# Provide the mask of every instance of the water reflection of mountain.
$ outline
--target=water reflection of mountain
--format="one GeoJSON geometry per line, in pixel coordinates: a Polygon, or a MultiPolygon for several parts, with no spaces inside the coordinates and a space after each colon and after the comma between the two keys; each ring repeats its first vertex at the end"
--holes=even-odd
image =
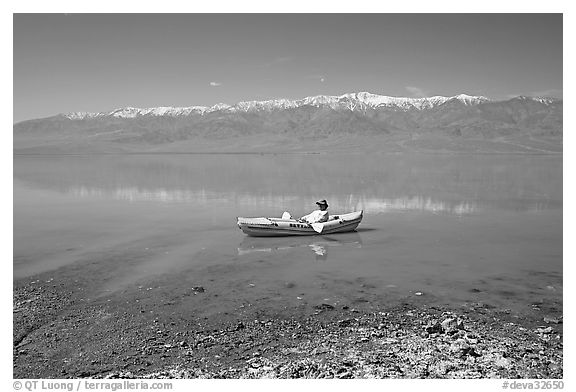
{"type": "MultiPolygon", "coordinates": [[[[80,198],[98,198],[120,200],[131,202],[144,201],[166,203],[191,203],[202,206],[214,205],[218,203],[226,203],[241,207],[287,210],[293,207],[302,196],[295,195],[253,194],[218,193],[204,189],[196,190],[158,188],[154,189],[143,189],[135,187],[122,187],[115,189],[104,189],[92,187],[81,186],[68,188],[65,192],[80,198]]],[[[483,202],[472,200],[440,200],[420,195],[391,198],[372,198],[361,195],[332,195],[327,197],[331,202],[331,211],[338,212],[352,211],[361,209],[369,213],[386,213],[391,212],[414,211],[460,215],[472,214],[485,208],[499,206],[503,208],[525,211],[540,211],[556,207],[553,203],[547,200],[496,200],[483,202]]]]}
{"type": "Polygon", "coordinates": [[[328,248],[336,246],[349,246],[357,248],[362,248],[362,241],[359,233],[355,232],[343,233],[326,236],[284,237],[267,237],[263,238],[257,237],[245,237],[243,241],[238,245],[238,255],[241,256],[260,252],[265,253],[270,253],[299,248],[308,248],[315,256],[316,260],[326,260],[328,257],[328,248]]]}
{"type": "Polygon", "coordinates": [[[51,190],[80,197],[99,197],[130,201],[150,201],[170,203],[205,203],[225,202],[232,206],[241,206],[257,213],[272,214],[286,210],[305,213],[310,207],[310,201],[325,198],[330,201],[332,211],[337,213],[363,209],[369,212],[418,211],[463,215],[476,212],[486,207],[527,211],[562,208],[562,158],[546,156],[503,156],[395,155],[375,154],[353,155],[340,154],[314,155],[266,155],[220,156],[170,155],[148,156],[46,156],[14,157],[14,179],[27,187],[51,190]]]}

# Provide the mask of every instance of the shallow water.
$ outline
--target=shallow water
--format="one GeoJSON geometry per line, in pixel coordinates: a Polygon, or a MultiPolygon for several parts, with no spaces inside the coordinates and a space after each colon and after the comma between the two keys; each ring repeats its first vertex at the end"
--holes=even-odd
{"type": "Polygon", "coordinates": [[[447,303],[480,302],[522,311],[544,301],[562,302],[562,158],[557,156],[487,155],[319,154],[253,155],[151,154],[143,155],[14,156],[14,279],[20,278],[81,262],[96,261],[106,252],[140,251],[128,264],[118,257],[118,272],[102,285],[103,292],[116,291],[157,276],[176,273],[198,276],[207,271],[230,287],[249,285],[256,296],[268,292],[291,301],[327,302],[337,304],[369,301],[386,293],[399,298],[419,292],[447,303]],[[236,227],[236,216],[279,216],[286,210],[298,217],[313,210],[315,200],[326,198],[330,204],[330,211],[335,214],[362,209],[366,212],[358,232],[316,237],[248,238],[236,227]]]}

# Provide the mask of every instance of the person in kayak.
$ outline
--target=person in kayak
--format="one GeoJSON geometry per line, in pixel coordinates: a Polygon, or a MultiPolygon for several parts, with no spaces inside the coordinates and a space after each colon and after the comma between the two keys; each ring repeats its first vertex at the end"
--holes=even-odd
{"type": "Polygon", "coordinates": [[[300,218],[299,221],[309,223],[309,224],[327,222],[329,219],[329,214],[327,210],[328,204],[326,200],[322,200],[315,202],[319,207],[319,209],[312,212],[300,218]]]}

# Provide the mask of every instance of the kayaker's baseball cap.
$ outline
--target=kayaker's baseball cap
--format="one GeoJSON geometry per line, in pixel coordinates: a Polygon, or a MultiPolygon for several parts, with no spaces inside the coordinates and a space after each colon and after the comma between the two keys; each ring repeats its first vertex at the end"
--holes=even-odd
{"type": "Polygon", "coordinates": [[[328,204],[326,200],[324,199],[322,200],[320,200],[315,203],[318,205],[323,205],[327,207],[328,207],[328,204]]]}

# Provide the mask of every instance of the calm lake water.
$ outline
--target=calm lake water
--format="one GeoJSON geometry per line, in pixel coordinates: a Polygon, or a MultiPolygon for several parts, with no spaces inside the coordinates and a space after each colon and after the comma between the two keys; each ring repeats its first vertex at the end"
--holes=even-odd
{"type": "Polygon", "coordinates": [[[249,284],[258,293],[272,293],[291,301],[303,300],[346,304],[363,293],[382,292],[401,298],[419,293],[445,303],[480,302],[522,311],[541,301],[562,301],[562,156],[479,155],[412,155],[408,154],[328,155],[281,154],[277,155],[203,155],[169,154],[161,155],[14,156],[14,279],[49,271],[88,261],[97,262],[101,253],[135,248],[140,252],[127,263],[119,256],[117,274],[101,284],[103,292],[114,292],[166,274],[188,274],[200,277],[207,270],[230,287],[249,284]],[[357,233],[297,238],[247,238],[236,226],[236,216],[279,216],[286,210],[299,217],[315,209],[314,201],[326,198],[330,204],[329,212],[336,214],[362,209],[366,212],[357,233]]]}

